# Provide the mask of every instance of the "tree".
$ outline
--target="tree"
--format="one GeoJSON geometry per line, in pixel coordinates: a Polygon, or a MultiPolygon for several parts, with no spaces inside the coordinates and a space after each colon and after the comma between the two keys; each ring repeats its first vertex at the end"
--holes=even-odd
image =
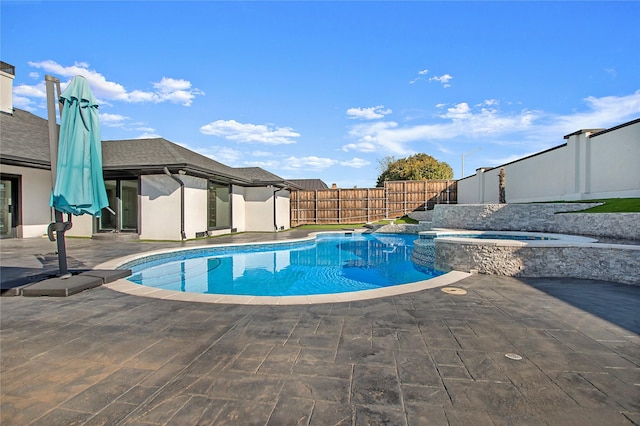
{"type": "Polygon", "coordinates": [[[377,181],[377,187],[383,187],[385,181],[420,180],[449,179],[453,179],[453,171],[450,165],[445,162],[440,162],[431,156],[423,153],[419,153],[402,159],[396,159],[392,156],[383,158],[379,162],[381,173],[377,181]]]}

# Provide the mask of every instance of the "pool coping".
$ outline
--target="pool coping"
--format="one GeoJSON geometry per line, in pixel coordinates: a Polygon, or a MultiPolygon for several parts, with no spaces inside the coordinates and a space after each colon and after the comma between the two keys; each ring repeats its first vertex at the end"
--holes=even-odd
{"type": "MultiPolygon", "coordinates": [[[[490,246],[521,247],[570,247],[578,245],[583,246],[587,244],[597,244],[597,239],[581,236],[553,233],[526,231],[489,231],[467,230],[440,228],[435,228],[429,231],[422,231],[418,233],[418,241],[432,241],[436,240],[464,244],[490,246]],[[469,237],[464,237],[467,235],[494,235],[519,237],[530,236],[540,237],[545,239],[533,240],[522,240],[503,238],[491,238],[481,239],[469,237]],[[430,238],[424,238],[421,236],[427,236],[430,238]]],[[[599,243],[599,248],[604,245],[599,243]]]]}
{"type": "MultiPolygon", "coordinates": [[[[208,303],[252,305],[300,305],[351,302],[405,294],[430,289],[447,286],[466,278],[473,274],[459,271],[451,271],[437,277],[412,283],[358,291],[326,294],[290,296],[256,296],[192,293],[154,288],[133,283],[124,278],[102,285],[112,290],[132,295],[167,300],[208,303]]],[[[314,240],[318,234],[326,234],[363,233],[368,230],[342,231],[324,231],[312,233],[306,237],[280,241],[273,241],[213,245],[203,245],[186,248],[179,248],[155,250],[113,259],[96,266],[96,269],[116,269],[121,266],[141,258],[170,253],[225,247],[231,247],[282,244],[287,244],[314,240]]]]}

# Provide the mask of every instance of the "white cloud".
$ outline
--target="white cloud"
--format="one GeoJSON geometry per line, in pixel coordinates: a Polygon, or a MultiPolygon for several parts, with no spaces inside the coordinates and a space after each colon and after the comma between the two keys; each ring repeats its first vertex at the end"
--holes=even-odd
{"type": "Polygon", "coordinates": [[[350,160],[340,162],[340,165],[348,167],[357,168],[361,168],[367,166],[371,164],[369,161],[359,158],[356,157],[350,160]]]}
{"type": "MultiPolygon", "coordinates": [[[[122,127],[129,118],[118,114],[104,113],[100,113],[99,116],[101,124],[105,126],[112,127],[122,127]]],[[[153,131],[155,129],[143,129],[148,132],[149,130],[153,131]]]]}
{"type": "Polygon", "coordinates": [[[201,133],[214,136],[223,137],[228,140],[243,143],[261,143],[274,145],[279,144],[292,144],[297,142],[292,138],[296,138],[301,135],[289,127],[277,127],[273,128],[268,125],[259,125],[247,123],[240,123],[234,120],[218,120],[205,125],[200,128],[201,133]]]}
{"type": "Polygon", "coordinates": [[[16,85],[13,89],[13,94],[15,95],[22,96],[28,98],[35,98],[41,100],[46,100],[46,86],[43,80],[35,85],[28,85],[24,84],[16,85]]]}
{"type": "Polygon", "coordinates": [[[453,120],[460,120],[469,118],[471,115],[471,110],[469,106],[466,102],[458,104],[451,108],[448,108],[446,113],[440,116],[443,118],[449,118],[453,120]]]}
{"type": "Polygon", "coordinates": [[[423,79],[424,77],[429,71],[428,69],[423,69],[417,73],[418,75],[419,76],[415,78],[409,82],[409,84],[413,84],[419,80],[423,79]]]}
{"type": "Polygon", "coordinates": [[[229,166],[234,167],[239,167],[242,159],[247,158],[244,152],[232,148],[221,146],[213,146],[205,150],[200,149],[196,151],[214,160],[229,166]]]}
{"type": "Polygon", "coordinates": [[[273,170],[278,168],[282,165],[279,161],[275,160],[268,160],[264,161],[244,161],[242,167],[258,167],[262,168],[266,170],[273,170]]]}
{"type": "Polygon", "coordinates": [[[274,153],[273,152],[263,151],[256,151],[258,150],[250,152],[252,153],[250,154],[255,157],[273,157],[274,155],[274,153]]]}
{"type": "MultiPolygon", "coordinates": [[[[200,90],[192,87],[191,83],[186,80],[163,77],[160,81],[152,84],[153,90],[143,90],[137,89],[129,91],[119,83],[108,81],[106,77],[95,70],[89,68],[89,64],[80,62],[70,66],[63,66],[50,60],[38,62],[27,62],[30,66],[40,69],[61,79],[61,87],[63,91],[72,78],[79,75],[85,77],[88,81],[95,96],[102,101],[118,101],[130,103],[147,102],[157,103],[170,102],[186,106],[190,106],[195,96],[205,94],[200,90]],[[65,77],[68,81],[62,81],[65,77]]],[[[44,93],[44,81],[32,86],[36,92],[33,97],[46,97],[39,92],[44,93]]],[[[33,71],[30,76],[39,75],[33,71]]]]}
{"type": "Polygon", "coordinates": [[[475,106],[497,106],[499,105],[499,101],[495,99],[487,99],[480,103],[475,106]]]}
{"type": "Polygon", "coordinates": [[[370,142],[361,142],[359,143],[352,143],[345,145],[341,148],[341,150],[347,152],[353,150],[353,151],[368,152],[375,152],[377,148],[375,144],[370,142]]]}
{"type": "Polygon", "coordinates": [[[587,128],[606,128],[614,126],[636,118],[640,115],[640,90],[638,90],[630,95],[620,96],[607,96],[598,98],[593,96],[583,99],[587,108],[586,110],[575,112],[571,114],[557,115],[548,115],[544,116],[544,122],[540,127],[540,137],[554,137],[563,136],[577,130],[587,128]]]}
{"type": "Polygon", "coordinates": [[[314,156],[300,157],[296,157],[292,156],[284,160],[284,170],[310,169],[316,171],[325,169],[334,165],[338,163],[338,161],[333,159],[314,156]]]}
{"type": "MultiPolygon", "coordinates": [[[[349,135],[355,142],[343,146],[342,151],[355,150],[364,146],[368,152],[375,151],[383,155],[404,155],[416,153],[415,145],[429,143],[442,152],[456,152],[450,145],[465,140],[482,140],[483,144],[491,144],[496,146],[515,145],[526,145],[530,148],[541,149],[557,145],[564,135],[582,128],[607,128],[637,118],[640,113],[640,89],[632,94],[624,96],[589,97],[584,99],[585,109],[571,114],[559,115],[532,110],[504,111],[499,108],[499,102],[489,99],[473,106],[466,102],[461,102],[449,107],[438,116],[441,122],[406,125],[402,125],[392,121],[378,121],[374,123],[362,123],[351,127],[349,135]]],[[[424,145],[420,145],[420,150],[425,150],[424,145]]],[[[440,104],[441,109],[447,106],[440,104]]]]}
{"type": "Polygon", "coordinates": [[[145,132],[140,135],[134,138],[135,139],[148,139],[161,138],[162,136],[158,134],[150,132],[145,132]]]}
{"type": "Polygon", "coordinates": [[[452,86],[449,82],[454,78],[450,75],[448,74],[444,74],[440,76],[436,76],[429,78],[430,82],[434,81],[438,81],[442,84],[444,88],[448,88],[452,86]]]}
{"type": "Polygon", "coordinates": [[[346,113],[349,119],[360,119],[369,120],[382,118],[392,112],[391,109],[384,109],[384,105],[378,105],[378,106],[366,108],[349,108],[346,113]]]}

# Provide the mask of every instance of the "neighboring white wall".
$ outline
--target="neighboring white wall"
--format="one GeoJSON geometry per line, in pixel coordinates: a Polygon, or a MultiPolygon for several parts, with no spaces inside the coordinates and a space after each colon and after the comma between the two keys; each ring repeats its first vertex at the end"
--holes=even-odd
{"type": "Polygon", "coordinates": [[[141,177],[140,182],[140,239],[161,240],[159,239],[177,240],[181,240],[180,229],[180,220],[181,216],[180,205],[180,185],[167,175],[146,175],[141,177]]]}
{"type": "Polygon", "coordinates": [[[588,185],[588,192],[591,198],[636,197],[640,195],[640,123],[628,126],[609,132],[594,136],[590,138],[590,171],[588,185]]]}
{"type": "MultiPolygon", "coordinates": [[[[640,157],[640,120],[623,127],[592,136],[589,132],[568,136],[567,144],[503,166],[506,174],[506,202],[513,203],[566,200],[567,201],[603,198],[640,197],[640,168],[637,164],[640,157]]],[[[486,171],[479,169],[475,175],[458,181],[458,204],[468,204],[497,203],[499,199],[499,178],[500,166],[486,171]]]]}
{"type": "Polygon", "coordinates": [[[17,230],[20,237],[20,231],[23,238],[40,237],[46,233],[48,225],[53,221],[52,211],[49,205],[51,191],[52,187],[51,182],[51,174],[50,170],[37,169],[6,165],[2,165],[2,172],[8,174],[21,176],[21,192],[20,196],[21,210],[21,230],[17,230]]]}

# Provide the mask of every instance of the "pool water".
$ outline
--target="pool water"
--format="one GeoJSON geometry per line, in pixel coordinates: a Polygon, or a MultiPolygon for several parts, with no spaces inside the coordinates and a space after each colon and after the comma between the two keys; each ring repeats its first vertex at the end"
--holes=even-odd
{"type": "Polygon", "coordinates": [[[365,290],[410,283],[429,279],[444,274],[431,268],[414,264],[411,259],[415,235],[382,234],[319,234],[315,240],[297,243],[208,248],[153,257],[127,265],[133,272],[128,279],[137,284],[174,291],[210,294],[273,296],[325,294],[365,290]]]}

